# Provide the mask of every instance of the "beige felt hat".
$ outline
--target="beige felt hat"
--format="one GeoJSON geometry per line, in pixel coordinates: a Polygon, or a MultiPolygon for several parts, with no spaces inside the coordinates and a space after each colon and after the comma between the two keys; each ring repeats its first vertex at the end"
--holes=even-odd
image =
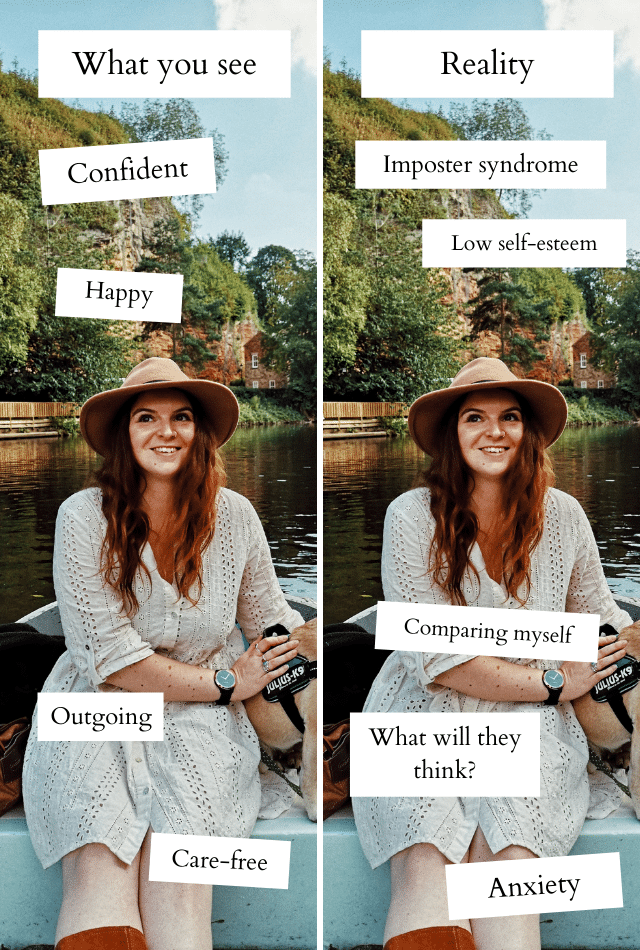
{"type": "Polygon", "coordinates": [[[561,392],[551,384],[537,380],[521,379],[515,376],[500,359],[481,357],[468,363],[460,370],[447,389],[439,390],[421,396],[414,402],[409,411],[408,422],[410,434],[419,447],[431,455],[439,437],[440,424],[449,407],[468,392],[503,388],[508,389],[525,398],[537,420],[548,447],[558,439],[563,431],[567,420],[567,404],[561,392]]]}
{"type": "Polygon", "coordinates": [[[134,367],[119,388],[94,395],[82,407],[80,418],[81,432],[86,441],[95,451],[104,456],[112,441],[112,424],[120,408],[133,396],[141,392],[157,389],[177,388],[196,397],[214,430],[218,447],[230,439],[237,425],[239,412],[238,402],[229,388],[213,381],[189,378],[174,361],[165,358],[151,357],[134,367]]]}

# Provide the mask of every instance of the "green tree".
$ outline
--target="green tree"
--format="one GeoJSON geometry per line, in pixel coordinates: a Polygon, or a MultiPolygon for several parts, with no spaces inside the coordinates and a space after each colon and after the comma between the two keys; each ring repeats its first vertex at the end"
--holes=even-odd
{"type": "MultiPolygon", "coordinates": [[[[228,153],[224,144],[224,136],[216,130],[206,131],[194,106],[188,99],[174,99],[164,100],[145,100],[141,103],[124,102],[117,117],[133,142],[165,141],[211,137],[213,141],[216,181],[218,187],[223,183],[227,173],[228,153]]],[[[177,196],[174,200],[175,205],[195,221],[201,212],[204,204],[202,195],[177,196]]]]}
{"type": "Polygon", "coordinates": [[[298,252],[294,264],[288,262],[283,265],[278,281],[279,291],[277,299],[269,309],[269,318],[265,324],[265,356],[282,372],[286,372],[288,376],[287,392],[289,399],[302,411],[310,415],[315,414],[317,377],[317,269],[315,260],[308,255],[298,252]]]}
{"type": "Polygon", "coordinates": [[[130,365],[131,324],[127,322],[69,318],[55,315],[57,272],[58,267],[87,268],[106,268],[108,252],[81,238],[91,223],[106,231],[115,219],[115,210],[109,206],[65,205],[48,208],[33,204],[28,206],[28,223],[25,227],[25,243],[20,255],[30,273],[37,273],[40,287],[36,318],[29,334],[26,358],[22,370],[15,361],[4,368],[0,381],[0,388],[7,396],[26,391],[43,399],[81,402],[101,389],[117,384],[130,365]]]}
{"type": "Polygon", "coordinates": [[[230,232],[225,230],[214,239],[209,238],[209,243],[216,251],[221,260],[228,262],[236,271],[243,272],[245,269],[251,253],[251,249],[241,232],[230,232]]]}
{"type": "Polygon", "coordinates": [[[478,294],[469,304],[468,316],[471,323],[470,339],[475,340],[487,333],[495,333],[499,336],[501,349],[500,358],[507,363],[520,363],[528,370],[535,360],[543,358],[544,354],[536,349],[536,344],[548,338],[548,329],[550,322],[550,299],[536,300],[533,291],[523,282],[519,280],[517,271],[504,269],[484,270],[482,277],[477,281],[478,294]]]}
{"type": "MultiPolygon", "coordinates": [[[[201,371],[207,361],[217,359],[218,355],[212,344],[228,337],[230,326],[256,309],[252,293],[245,279],[235,272],[231,264],[222,260],[210,242],[196,241],[185,235],[179,219],[172,217],[157,221],[146,245],[149,255],[142,258],[136,270],[143,272],[182,274],[184,278],[182,302],[181,324],[171,324],[173,358],[182,365],[190,363],[196,372],[201,371]]],[[[154,331],[167,328],[165,324],[145,323],[142,336],[147,337],[154,331]]],[[[226,371],[227,346],[223,346],[225,363],[222,368],[223,379],[226,371]]]]}
{"type": "Polygon", "coordinates": [[[617,371],[617,387],[625,393],[628,404],[637,410],[640,406],[640,253],[629,251],[626,269],[607,269],[596,275],[595,285],[602,291],[595,296],[595,311],[599,315],[595,329],[600,339],[600,346],[595,346],[595,357],[601,359],[606,368],[617,371]]]}
{"type": "Polygon", "coordinates": [[[289,249],[278,245],[269,245],[259,249],[246,268],[246,278],[253,291],[257,305],[258,319],[263,322],[275,317],[279,300],[282,294],[283,288],[288,282],[288,276],[291,269],[296,269],[298,265],[296,254],[289,249]]]}
{"type": "Polygon", "coordinates": [[[414,206],[405,207],[404,194],[385,192],[363,192],[357,207],[357,226],[351,234],[354,250],[353,265],[361,269],[367,288],[364,325],[358,334],[354,364],[337,361],[326,382],[328,389],[338,397],[348,395],[370,400],[409,401],[453,375],[456,369],[460,334],[454,307],[445,301],[451,290],[451,284],[441,270],[422,267],[419,223],[414,206]]]}
{"type": "MultiPolygon", "coordinates": [[[[450,104],[447,120],[462,139],[471,140],[493,141],[510,140],[516,141],[547,140],[552,138],[545,130],[535,131],[532,126],[521,103],[513,99],[485,100],[473,100],[469,103],[454,102],[450,104]]],[[[532,206],[532,198],[540,195],[540,189],[501,189],[497,191],[498,197],[512,213],[519,217],[526,217],[532,206]]]]}
{"type": "Polygon", "coordinates": [[[517,276],[517,280],[525,285],[533,292],[535,300],[539,301],[548,300],[548,321],[563,323],[585,313],[585,304],[581,290],[571,274],[566,273],[560,268],[520,268],[513,271],[517,276]]]}
{"type": "Polygon", "coordinates": [[[324,223],[323,249],[324,253],[323,286],[323,369],[326,382],[337,369],[353,366],[356,356],[358,338],[365,325],[365,310],[369,291],[368,282],[362,270],[350,262],[351,235],[356,225],[356,211],[345,199],[325,190],[323,205],[324,223]]]}
{"type": "Polygon", "coordinates": [[[580,268],[572,271],[571,276],[581,291],[584,300],[587,320],[595,325],[603,326],[609,313],[609,305],[614,300],[625,281],[626,271],[622,268],[580,268]]]}
{"type": "Polygon", "coordinates": [[[6,195],[0,194],[0,375],[12,368],[16,369],[27,362],[29,338],[36,324],[37,311],[42,293],[42,283],[37,271],[20,263],[20,251],[28,218],[26,210],[20,202],[6,195]]]}

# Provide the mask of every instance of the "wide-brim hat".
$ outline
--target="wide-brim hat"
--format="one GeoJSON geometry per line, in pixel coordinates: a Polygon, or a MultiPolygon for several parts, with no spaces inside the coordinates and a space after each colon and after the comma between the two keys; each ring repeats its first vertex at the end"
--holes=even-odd
{"type": "Polygon", "coordinates": [[[165,358],[151,357],[134,367],[119,388],[94,395],[81,407],[80,426],[82,434],[89,446],[101,455],[105,455],[112,444],[112,426],[118,412],[127,401],[140,392],[176,388],[196,397],[215,434],[217,446],[223,445],[232,435],[237,425],[239,413],[238,403],[233,393],[225,386],[210,380],[194,379],[187,376],[174,361],[165,358]]]}
{"type": "Polygon", "coordinates": [[[517,378],[502,361],[494,358],[480,357],[468,363],[460,370],[447,389],[439,390],[421,396],[410,407],[408,421],[410,434],[419,447],[432,456],[440,438],[440,425],[447,411],[454,402],[469,392],[504,388],[524,397],[536,419],[548,447],[558,439],[564,430],[567,419],[567,404],[561,392],[551,384],[542,381],[517,378]]]}

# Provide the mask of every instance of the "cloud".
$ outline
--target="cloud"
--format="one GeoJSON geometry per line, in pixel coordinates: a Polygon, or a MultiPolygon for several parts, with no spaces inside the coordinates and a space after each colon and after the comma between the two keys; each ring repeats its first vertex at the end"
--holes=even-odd
{"type": "Polygon", "coordinates": [[[316,0],[258,0],[212,0],[217,14],[217,29],[290,29],[292,34],[292,64],[300,64],[308,73],[315,75],[317,71],[316,32],[316,21],[317,5],[316,0]]]}
{"type": "Polygon", "coordinates": [[[635,71],[640,72],[640,5],[637,0],[543,0],[546,29],[613,29],[615,33],[616,65],[620,66],[629,62],[635,71]]]}
{"type": "Polygon", "coordinates": [[[272,196],[275,182],[267,172],[251,174],[245,184],[243,189],[245,193],[253,198],[266,198],[272,196]]]}

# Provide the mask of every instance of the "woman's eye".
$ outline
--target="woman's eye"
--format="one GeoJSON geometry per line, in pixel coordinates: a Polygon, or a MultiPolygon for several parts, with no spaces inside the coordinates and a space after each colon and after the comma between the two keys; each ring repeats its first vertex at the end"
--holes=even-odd
{"type": "Polygon", "coordinates": [[[141,414],[138,418],[137,422],[148,422],[152,420],[152,416],[149,414],[141,414]]]}
{"type": "Polygon", "coordinates": [[[176,415],[176,421],[183,421],[190,422],[192,421],[191,417],[188,413],[184,412],[186,413],[180,413],[176,415]]]}
{"type": "Polygon", "coordinates": [[[520,420],[519,416],[515,413],[508,413],[504,416],[505,421],[510,421],[519,422],[520,420]]]}

